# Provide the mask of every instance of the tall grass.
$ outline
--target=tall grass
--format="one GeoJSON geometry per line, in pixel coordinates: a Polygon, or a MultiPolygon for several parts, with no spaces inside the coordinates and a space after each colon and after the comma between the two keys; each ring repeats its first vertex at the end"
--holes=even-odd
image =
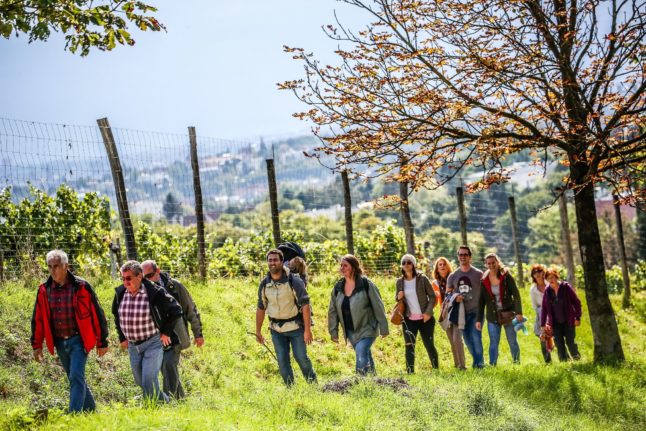
{"type": "MultiPolygon", "coordinates": [[[[91,353],[86,374],[100,410],[94,414],[74,416],[62,414],[68,402],[68,384],[60,366],[47,353],[44,365],[32,362],[29,341],[29,323],[37,286],[11,283],[0,286],[0,429],[162,429],[166,430],[241,429],[384,429],[501,430],[642,429],[645,423],[646,379],[644,293],[636,295],[634,309],[617,312],[627,363],[614,367],[592,365],[592,338],[586,310],[576,338],[584,359],[575,363],[544,365],[536,336],[519,334],[521,365],[513,365],[506,341],[501,339],[499,366],[461,372],[453,369],[449,344],[442,330],[436,327],[436,345],[440,354],[440,370],[433,370],[422,345],[417,346],[417,375],[405,375],[404,344],[400,329],[391,326],[391,335],[377,341],[373,350],[379,376],[405,378],[412,388],[398,392],[366,379],[344,394],[322,391],[323,384],[353,376],[354,353],[348,346],[333,344],[327,335],[326,314],[333,277],[315,277],[310,286],[314,315],[314,342],[308,351],[319,376],[319,385],[306,385],[294,363],[298,383],[291,389],[283,387],[274,358],[246,332],[253,331],[258,280],[254,279],[222,279],[204,284],[193,282],[187,284],[201,312],[206,343],[202,350],[194,347],[184,352],[180,366],[188,397],[184,402],[155,407],[142,403],[130,371],[127,354],[119,350],[113,323],[109,316],[111,351],[101,359],[91,353]]],[[[109,312],[115,280],[95,280],[97,292],[105,310],[109,312]]],[[[375,278],[388,308],[394,304],[394,279],[375,278]]],[[[533,317],[527,289],[523,294],[525,315],[532,321],[533,317]]],[[[488,341],[486,329],[483,338],[486,356],[488,341]]],[[[620,297],[613,297],[617,311],[620,297]]]]}

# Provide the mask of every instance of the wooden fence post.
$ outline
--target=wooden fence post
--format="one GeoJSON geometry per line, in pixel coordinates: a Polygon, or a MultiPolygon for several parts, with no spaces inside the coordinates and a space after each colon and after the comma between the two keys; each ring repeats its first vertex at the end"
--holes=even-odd
{"type": "Polygon", "coordinates": [[[510,214],[511,218],[512,238],[514,245],[515,256],[517,268],[517,276],[519,283],[519,287],[524,287],[524,275],[522,261],[518,228],[517,213],[516,214],[515,200],[513,196],[509,196],[508,200],[509,204],[510,214]]]}
{"type": "Polygon", "coordinates": [[[467,220],[464,199],[464,192],[462,187],[456,187],[456,193],[458,206],[458,210],[460,222],[460,228],[462,241],[462,245],[468,245],[467,238],[467,220]]]}
{"type": "Polygon", "coordinates": [[[271,209],[272,224],[274,244],[276,247],[282,242],[281,239],[280,228],[279,213],[277,199],[277,188],[274,161],[273,159],[267,159],[266,161],[269,190],[269,194],[271,209]]]}
{"type": "Polygon", "coordinates": [[[129,213],[126,190],[120,161],[116,146],[111,128],[107,118],[103,118],[97,120],[108,157],[113,179],[121,224],[123,229],[126,241],[126,252],[128,260],[137,260],[137,251],[135,241],[134,231],[129,213]]]}
{"type": "Polygon", "coordinates": [[[197,143],[195,127],[188,127],[190,146],[191,163],[193,174],[193,180],[195,203],[195,208],[197,227],[198,257],[198,264],[200,277],[204,282],[206,279],[206,265],[205,242],[205,229],[204,222],[203,199],[202,195],[200,177],[197,150],[197,143]]]}
{"type": "Polygon", "coordinates": [[[352,209],[351,194],[349,180],[347,170],[343,170],[341,173],[344,195],[345,221],[346,240],[347,248],[347,253],[354,255],[353,228],[352,213],[352,209]]]}
{"type": "Polygon", "coordinates": [[[564,247],[567,271],[567,280],[574,288],[576,279],[575,274],[573,252],[570,232],[569,227],[569,220],[567,208],[567,203],[565,193],[567,192],[563,189],[559,201],[559,205],[562,234],[562,240],[564,247]]]}
{"type": "Polygon", "coordinates": [[[616,194],[613,194],[613,200],[617,231],[616,229],[617,241],[620,252],[623,283],[624,286],[622,300],[622,308],[626,309],[630,307],[631,288],[630,287],[630,277],[628,269],[625,245],[624,239],[623,226],[621,214],[621,206],[619,198],[616,194]]]}

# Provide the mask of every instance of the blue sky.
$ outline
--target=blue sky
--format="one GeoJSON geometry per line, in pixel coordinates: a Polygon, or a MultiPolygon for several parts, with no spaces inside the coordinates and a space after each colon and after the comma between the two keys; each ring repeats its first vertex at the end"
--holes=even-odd
{"type": "Polygon", "coordinates": [[[97,118],[107,116],[114,127],[184,134],[187,126],[195,126],[199,135],[234,139],[304,133],[309,130],[308,124],[291,117],[292,113],[304,108],[291,93],[278,91],[275,84],[280,81],[302,77],[302,67],[281,50],[283,45],[304,47],[326,62],[334,61],[332,52],[337,44],[324,36],[320,26],[333,23],[335,9],[343,23],[354,29],[362,28],[368,20],[360,12],[334,0],[148,0],[159,8],[157,16],[167,27],[167,33],[132,32],[137,42],[134,47],[119,46],[111,52],[94,51],[84,58],[63,50],[65,38],[57,33],[49,41],[28,44],[25,35],[7,40],[0,37],[0,117],[67,124],[94,125],[97,118]]]}

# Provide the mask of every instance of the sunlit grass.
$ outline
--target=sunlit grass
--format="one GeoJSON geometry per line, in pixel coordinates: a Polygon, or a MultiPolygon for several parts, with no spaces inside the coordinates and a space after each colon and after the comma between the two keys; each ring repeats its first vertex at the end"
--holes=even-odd
{"type": "MultiPolygon", "coordinates": [[[[399,328],[391,327],[391,335],[376,342],[373,352],[380,377],[405,377],[412,389],[397,392],[366,380],[343,394],[321,391],[325,383],[353,376],[354,354],[349,347],[332,343],[327,333],[326,314],[333,278],[315,276],[310,287],[314,312],[314,343],[308,350],[319,377],[319,385],[306,385],[295,363],[296,386],[288,389],[283,386],[274,358],[246,332],[253,330],[258,279],[221,279],[207,284],[187,283],[202,315],[206,343],[203,349],[192,348],[184,352],[181,364],[183,380],[188,396],[184,402],[155,407],[144,405],[137,397],[140,392],[133,382],[126,353],[118,350],[112,321],[109,315],[112,350],[103,358],[97,359],[93,352],[88,363],[88,380],[97,400],[98,413],[71,417],[62,413],[67,404],[68,391],[65,377],[51,355],[43,365],[32,362],[29,341],[29,322],[35,296],[35,285],[26,288],[19,284],[6,284],[0,288],[0,363],[0,429],[59,429],[63,430],[128,429],[194,430],[215,429],[438,429],[582,430],[587,429],[642,429],[646,419],[643,406],[646,399],[645,324],[642,311],[646,299],[642,292],[635,297],[636,306],[631,310],[618,312],[618,320],[628,361],[617,368],[592,365],[592,338],[586,310],[577,338],[583,358],[581,362],[543,365],[538,340],[534,335],[519,334],[521,365],[513,365],[505,339],[501,340],[499,366],[461,372],[453,369],[449,343],[440,328],[436,327],[436,345],[440,354],[440,370],[433,370],[421,344],[417,348],[417,375],[405,376],[403,340],[399,328]]],[[[109,312],[115,282],[110,281],[97,284],[97,291],[105,310],[109,312]]],[[[376,278],[387,306],[393,306],[394,280],[376,278]]],[[[534,321],[527,291],[522,291],[526,317],[534,321]]],[[[487,357],[488,337],[485,330],[483,338],[487,357]]],[[[621,298],[612,297],[616,311],[621,298]]]]}

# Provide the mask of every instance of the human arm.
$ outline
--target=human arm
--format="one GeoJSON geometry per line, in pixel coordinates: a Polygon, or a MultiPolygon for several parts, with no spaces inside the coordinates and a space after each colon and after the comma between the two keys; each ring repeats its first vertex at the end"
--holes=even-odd
{"type": "Polygon", "coordinates": [[[256,312],[256,332],[255,330],[256,337],[256,341],[261,344],[265,344],[265,340],[262,334],[262,325],[264,321],[265,315],[265,310],[257,307],[256,312]]]}
{"type": "Polygon", "coordinates": [[[172,282],[177,290],[180,305],[183,311],[185,319],[190,323],[191,329],[197,345],[198,343],[197,339],[202,339],[201,343],[204,343],[203,337],[202,326],[199,312],[187,288],[183,284],[172,278],[172,282]]]}
{"type": "Polygon", "coordinates": [[[385,313],[385,308],[378,289],[374,283],[366,277],[364,281],[368,283],[368,295],[373,312],[378,324],[379,328],[380,335],[383,337],[389,335],[388,319],[385,313]]]}
{"type": "Polygon", "coordinates": [[[507,272],[506,276],[508,279],[508,288],[511,293],[513,301],[513,306],[514,312],[516,316],[517,321],[521,321],[523,316],[522,317],[523,312],[522,307],[522,302],[518,288],[515,280],[511,274],[507,272]]]}
{"type": "Polygon", "coordinates": [[[34,359],[38,362],[36,350],[40,350],[39,356],[42,361],[42,349],[44,338],[43,312],[42,307],[44,306],[39,303],[39,299],[41,295],[45,295],[44,290],[41,293],[42,285],[38,291],[36,301],[35,300],[31,321],[31,335],[30,339],[31,345],[34,350],[34,359]]]}
{"type": "Polygon", "coordinates": [[[340,321],[338,313],[336,307],[336,298],[335,293],[337,289],[333,288],[331,294],[330,300],[328,308],[328,330],[330,334],[331,338],[333,342],[338,342],[339,336],[338,332],[338,328],[340,321]]]}
{"type": "MultiPolygon", "coordinates": [[[[108,328],[105,314],[99,302],[96,294],[90,284],[83,280],[82,284],[83,288],[89,295],[93,329],[97,343],[97,352],[101,357],[107,352],[108,342],[108,328]]],[[[82,293],[79,290],[79,295],[82,293]]]]}
{"type": "Polygon", "coordinates": [[[436,295],[436,293],[430,281],[426,275],[422,274],[419,277],[424,289],[424,291],[428,299],[428,303],[423,312],[424,318],[424,322],[428,321],[433,315],[433,310],[435,306],[439,301],[436,295]]]}
{"type": "Polygon", "coordinates": [[[127,348],[127,341],[125,336],[122,330],[121,330],[119,314],[118,310],[119,306],[120,296],[122,297],[125,291],[125,287],[120,286],[117,290],[113,299],[112,308],[112,313],[114,318],[115,326],[119,340],[121,348],[124,349],[124,341],[125,343],[125,348],[127,348]],[[123,292],[120,290],[123,289],[123,292]]]}
{"type": "Polygon", "coordinates": [[[311,305],[307,304],[302,307],[302,314],[304,326],[304,340],[307,345],[311,344],[313,337],[311,329],[311,315],[310,306],[311,305]]]}

